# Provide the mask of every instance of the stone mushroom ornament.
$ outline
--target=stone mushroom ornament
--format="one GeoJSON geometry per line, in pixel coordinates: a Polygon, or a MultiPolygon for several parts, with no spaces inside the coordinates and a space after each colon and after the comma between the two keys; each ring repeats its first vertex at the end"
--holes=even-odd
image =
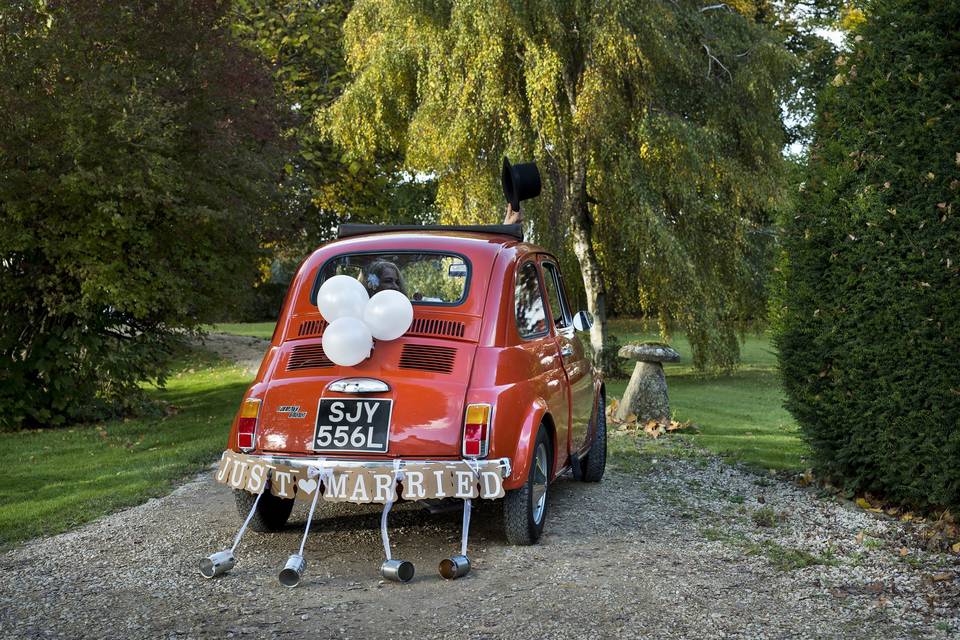
{"type": "Polygon", "coordinates": [[[625,345],[617,352],[620,357],[636,361],[635,367],[621,401],[617,408],[616,419],[623,422],[631,414],[637,415],[638,424],[645,424],[652,419],[663,426],[669,424],[671,418],[666,380],[662,362],[676,362],[680,360],[680,354],[669,346],[656,343],[643,343],[636,345],[625,345]]]}

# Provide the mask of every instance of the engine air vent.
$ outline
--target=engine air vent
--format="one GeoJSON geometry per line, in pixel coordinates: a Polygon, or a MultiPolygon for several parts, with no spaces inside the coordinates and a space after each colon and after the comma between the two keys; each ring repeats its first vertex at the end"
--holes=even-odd
{"type": "Polygon", "coordinates": [[[311,344],[309,345],[298,345],[293,348],[289,357],[286,368],[288,371],[304,369],[319,368],[329,368],[335,365],[325,354],[321,344],[311,344]]]}
{"type": "Polygon", "coordinates": [[[298,337],[307,337],[320,335],[327,326],[327,322],[324,320],[308,320],[301,323],[298,329],[298,337]]]}
{"type": "Polygon", "coordinates": [[[464,336],[465,330],[465,326],[463,322],[449,320],[422,318],[415,318],[407,334],[433,335],[459,338],[464,336]]]}
{"type": "Polygon", "coordinates": [[[412,344],[403,344],[399,368],[404,369],[412,369],[443,373],[452,373],[456,352],[456,348],[432,345],[412,344]]]}

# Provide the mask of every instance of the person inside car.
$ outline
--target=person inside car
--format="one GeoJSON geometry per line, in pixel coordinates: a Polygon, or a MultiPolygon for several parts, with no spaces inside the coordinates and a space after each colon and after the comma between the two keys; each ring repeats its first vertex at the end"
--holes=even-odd
{"type": "Polygon", "coordinates": [[[394,263],[384,260],[377,260],[372,263],[368,269],[365,282],[366,287],[370,296],[380,291],[387,290],[395,290],[407,295],[404,285],[402,277],[398,268],[394,263]]]}

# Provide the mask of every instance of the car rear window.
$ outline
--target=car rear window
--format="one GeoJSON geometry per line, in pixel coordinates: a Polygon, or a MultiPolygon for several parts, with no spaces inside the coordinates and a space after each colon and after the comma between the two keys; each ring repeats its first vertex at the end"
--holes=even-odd
{"type": "Polygon", "coordinates": [[[325,280],[336,275],[346,275],[356,279],[364,285],[371,296],[384,289],[396,289],[405,294],[413,304],[434,305],[456,305],[462,303],[467,296],[471,272],[470,262],[462,255],[445,253],[405,252],[356,253],[339,255],[329,260],[321,267],[311,293],[311,304],[316,304],[317,292],[325,280]]]}

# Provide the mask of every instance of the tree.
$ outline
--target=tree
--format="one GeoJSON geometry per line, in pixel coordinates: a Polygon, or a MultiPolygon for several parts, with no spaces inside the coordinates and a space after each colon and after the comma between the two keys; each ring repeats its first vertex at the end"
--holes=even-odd
{"type": "Polygon", "coordinates": [[[957,70],[959,7],[945,3],[875,0],[866,4],[866,21],[850,34],[850,50],[837,58],[834,78],[821,97],[801,198],[785,230],[785,284],[779,306],[777,340],[788,409],[795,416],[812,448],[817,469],[851,490],[870,492],[919,507],[960,505],[960,360],[957,356],[960,341],[960,226],[957,215],[960,186],[960,111],[960,75],[957,70]]]}
{"type": "Polygon", "coordinates": [[[176,341],[233,303],[237,291],[254,280],[259,212],[267,207],[280,169],[272,85],[262,66],[230,37],[224,2],[175,0],[143,2],[109,0],[51,3],[39,1],[10,2],[0,14],[0,110],[5,124],[0,130],[0,348],[5,364],[0,374],[0,423],[4,426],[54,425],[77,419],[96,419],[131,408],[141,398],[139,382],[162,381],[176,341]]]}
{"type": "Polygon", "coordinates": [[[432,222],[435,218],[433,203],[435,188],[431,181],[418,180],[400,169],[396,154],[380,153],[364,159],[348,158],[317,126],[318,115],[339,97],[348,79],[342,43],[342,25],[352,4],[351,0],[327,0],[306,3],[301,0],[237,0],[232,7],[234,33],[258,53],[272,71],[279,98],[285,109],[283,136],[289,143],[280,189],[281,197],[271,215],[265,217],[264,241],[274,248],[273,254],[284,262],[296,264],[319,244],[332,238],[339,222],[398,223],[432,222]]]}
{"type": "Polygon", "coordinates": [[[448,220],[494,221],[499,217],[498,164],[504,152],[515,158],[537,157],[545,177],[546,201],[530,208],[545,239],[570,239],[581,269],[588,307],[596,319],[590,339],[597,353],[606,339],[607,271],[626,269],[625,284],[649,314],[659,315],[664,327],[679,326],[690,333],[696,363],[730,364],[737,357],[736,329],[763,308],[757,270],[764,248],[784,136],[778,109],[790,62],[777,38],[759,24],[755,6],[745,2],[704,6],[697,2],[576,1],[572,2],[359,0],[344,27],[352,81],[329,112],[328,129],[342,146],[363,157],[383,148],[401,154],[408,169],[438,176],[438,204],[448,220]]]}

